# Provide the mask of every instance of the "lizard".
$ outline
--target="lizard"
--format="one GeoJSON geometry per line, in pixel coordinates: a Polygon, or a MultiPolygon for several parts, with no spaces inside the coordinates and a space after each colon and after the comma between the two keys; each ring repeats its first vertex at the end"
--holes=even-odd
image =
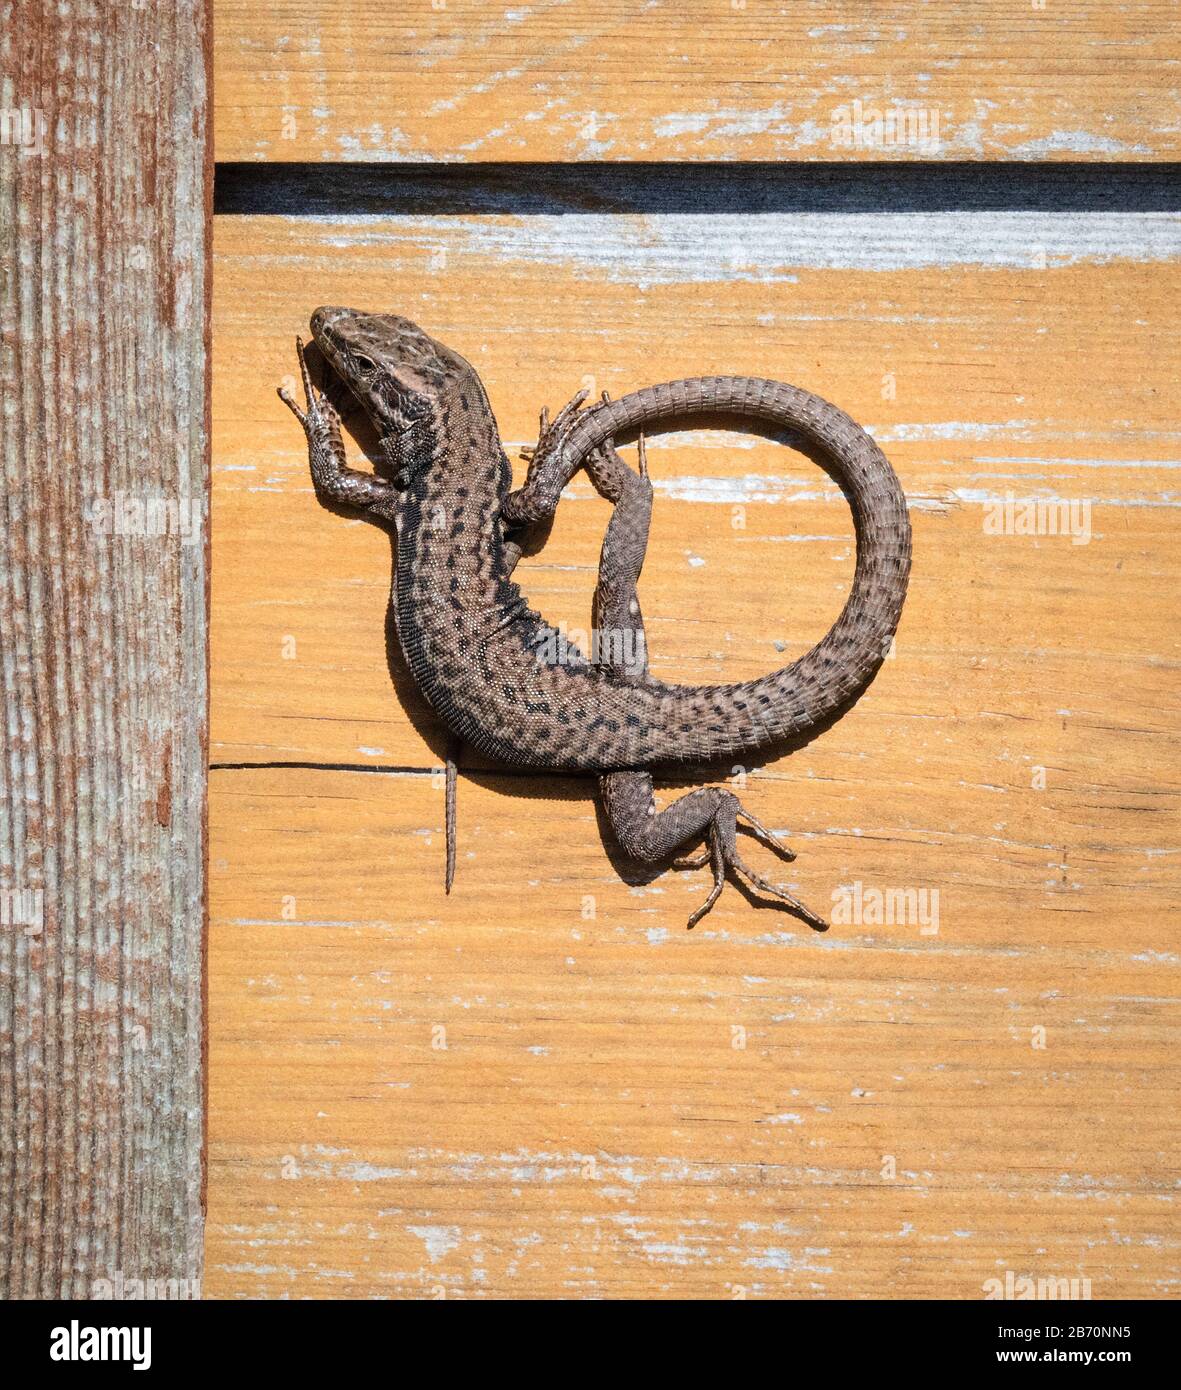
{"type": "Polygon", "coordinates": [[[729,872],[768,893],[819,931],[828,925],[799,901],[749,868],[737,848],[739,824],[790,858],[793,854],[725,788],[703,786],[657,811],[651,769],[754,756],[825,725],[862,692],[888,653],[905,599],[911,554],[910,520],[901,484],[879,446],[844,411],[803,389],[765,378],[729,376],[686,378],[641,389],[583,410],[588,391],[581,391],[551,420],[545,410],[523,484],[517,489],[484,383],[468,361],[405,317],[324,305],[311,315],[311,335],[326,365],[363,408],[378,437],[383,470],[370,473],[349,467],[337,409],[311,380],[302,339],[295,340],[305,405],[282,386],[278,394],[304,427],[313,486],[322,504],[351,507],[394,526],[397,544],[392,600],[397,638],[412,677],[453,738],[448,758],[448,891],[454,875],[454,748],[466,743],[497,762],[545,771],[597,773],[607,818],[625,854],[647,863],[665,862],[684,846],[706,843],[694,865],[713,868],[710,895],[688,922],[693,927],[715,903],[729,872]],[[616,453],[615,440],[656,423],[731,415],[792,430],[819,451],[850,501],[857,541],[854,580],[841,614],[824,638],[790,664],[755,680],[726,685],[679,686],[653,678],[645,660],[595,662],[574,648],[529,605],[512,577],[530,527],[553,517],[566,484],[583,466],[602,495],[616,505],[604,539],[595,620],[642,643],[643,627],[636,590],[646,546],[652,494],[645,461],[638,477],[616,453]]]}

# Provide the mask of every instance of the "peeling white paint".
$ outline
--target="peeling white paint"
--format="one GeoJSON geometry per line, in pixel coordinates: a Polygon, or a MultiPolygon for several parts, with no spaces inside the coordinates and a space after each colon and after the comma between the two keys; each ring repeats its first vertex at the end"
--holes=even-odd
{"type": "Polygon", "coordinates": [[[406,1226],[408,1232],[423,1241],[428,1255],[433,1263],[437,1263],[451,1250],[459,1245],[462,1230],[457,1226],[434,1225],[436,1226],[406,1226]]]}
{"type": "Polygon", "coordinates": [[[1027,420],[1011,420],[1006,422],[955,421],[907,423],[898,423],[887,426],[866,426],[866,431],[880,443],[959,439],[982,439],[996,436],[1009,437],[1039,429],[1039,422],[1027,420]]]}
{"type": "Polygon", "coordinates": [[[653,489],[657,494],[684,501],[719,503],[770,503],[833,500],[841,496],[839,489],[807,488],[793,483],[788,477],[763,474],[748,474],[732,478],[684,475],[652,479],[653,489]]]}
{"type": "Polygon", "coordinates": [[[1140,143],[1132,144],[1085,130],[1062,130],[1043,137],[1024,142],[1012,148],[1010,154],[1013,159],[1037,160],[1053,154],[1066,153],[1077,155],[1092,155],[1101,154],[1127,156],[1150,156],[1154,153],[1151,147],[1140,143]]]}
{"type": "Polygon", "coordinates": [[[444,249],[449,256],[489,258],[504,265],[514,262],[559,266],[582,279],[597,274],[615,282],[640,286],[702,282],[789,283],[807,270],[889,271],[970,266],[1024,270],[1041,277],[1059,267],[1121,260],[1147,264],[1181,257],[1181,214],[1162,212],[939,211],[875,213],[812,212],[636,215],[598,214],[469,217],[383,216],[288,218],[302,229],[317,221],[334,230],[321,243],[341,251],[339,270],[347,271],[349,252],[380,246],[399,270],[420,270],[423,246],[444,249]]]}

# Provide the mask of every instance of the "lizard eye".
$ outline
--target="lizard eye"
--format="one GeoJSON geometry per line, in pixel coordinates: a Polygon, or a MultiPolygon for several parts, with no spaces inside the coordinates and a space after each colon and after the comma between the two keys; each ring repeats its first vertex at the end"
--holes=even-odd
{"type": "Polygon", "coordinates": [[[362,373],[366,375],[372,374],[377,370],[376,365],[372,360],[361,354],[354,354],[352,360],[355,367],[362,373]]]}

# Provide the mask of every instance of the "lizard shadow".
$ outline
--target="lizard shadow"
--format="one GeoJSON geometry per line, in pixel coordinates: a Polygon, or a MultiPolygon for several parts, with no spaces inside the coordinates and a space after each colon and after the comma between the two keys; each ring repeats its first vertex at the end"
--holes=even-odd
{"type": "MultiPolygon", "coordinates": [[[[597,775],[562,771],[536,772],[485,764],[460,767],[465,779],[533,800],[576,801],[591,797],[604,850],[618,876],[631,886],[645,886],[668,872],[676,858],[695,851],[688,845],[652,865],[631,860],[619,847],[597,792],[597,775]]],[[[394,691],[409,722],[441,764],[446,758],[451,738],[419,692],[402,655],[397,635],[395,597],[397,538],[392,523],[364,513],[361,517],[386,533],[390,542],[392,583],[384,621],[386,663],[394,691]]],[[[822,470],[850,503],[849,491],[822,451],[801,434],[762,421],[718,413],[694,415],[691,419],[670,416],[652,435],[704,429],[724,430],[755,435],[798,452],[822,470]]],[[[379,477],[389,478],[377,436],[363,409],[331,371],[326,371],[314,348],[309,348],[309,362],[348,431],[379,477]]],[[[802,733],[772,743],[741,767],[748,774],[803,748],[838,722],[858,701],[875,677],[876,671],[845,702],[802,733]]],[[[658,766],[651,769],[658,790],[687,790],[734,775],[734,758],[709,762],[658,766]]],[[[521,534],[524,555],[537,555],[550,536],[551,522],[541,522],[521,534]]],[[[782,911],[782,904],[761,896],[736,875],[729,876],[753,907],[782,911]]],[[[331,513],[355,521],[359,513],[345,506],[321,502],[331,513]]],[[[635,431],[621,433],[616,442],[621,447],[635,441],[635,431]]]]}

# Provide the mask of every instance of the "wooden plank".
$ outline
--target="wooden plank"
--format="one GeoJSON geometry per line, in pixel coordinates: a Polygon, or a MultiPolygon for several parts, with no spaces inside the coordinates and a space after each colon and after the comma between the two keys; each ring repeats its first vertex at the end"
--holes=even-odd
{"type": "Polygon", "coordinates": [[[823,160],[1166,160],[1178,158],[1176,12],[1169,0],[1077,0],[1069,6],[1026,0],[971,0],[953,5],[862,4],[854,0],[815,0],[783,7],[758,0],[682,0],[633,5],[604,0],[576,5],[566,0],[508,8],[482,0],[411,0],[393,7],[376,0],[286,0],[261,8],[249,0],[216,0],[216,140],[220,160],[352,161],[823,160]]]}
{"type": "Polygon", "coordinates": [[[214,773],[214,894],[211,930],[211,1169],[208,1288],[215,1296],[698,1297],[983,1297],[985,1281],[1006,1271],[1090,1280],[1094,1296],[1175,1297],[1179,1270],[1172,1156],[1176,1149],[1176,958],[1161,874],[1151,859],[1096,835],[1122,817],[1085,810],[1090,799],[1151,806],[1154,790],[1113,777],[1096,793],[1076,755],[1041,810],[1012,814],[1025,788],[952,793],[953,779],[918,767],[905,783],[866,779],[826,758],[822,780],[760,785],[750,795],[807,828],[797,882],[816,899],[833,882],[929,884],[945,893],[937,937],[916,926],[836,926],[824,939],[731,893],[693,934],[682,930],[685,910],[703,894],[701,875],[671,875],[648,886],[620,884],[602,849],[587,786],[563,780],[524,791],[494,779],[463,787],[464,862],[451,900],[439,888],[441,794],[423,777],[265,770],[214,773]]]}
{"type": "Polygon", "coordinates": [[[206,217],[209,200],[205,4],[102,9],[68,0],[51,7],[17,0],[0,31],[0,108],[28,112],[29,144],[0,148],[0,328],[6,389],[0,421],[0,650],[0,767],[4,767],[0,843],[0,1292],[6,1297],[95,1297],[155,1279],[192,1294],[201,1275],[203,1122],[202,1003],[207,614],[206,217]]]}
{"type": "MultiPolygon", "coordinates": [[[[1090,1280],[1094,1296],[1175,1297],[1181,1275],[1172,1164],[1177,1142],[1177,815],[1177,347],[1159,309],[1177,290],[1180,221],[1169,214],[219,219],[216,237],[214,763],[213,773],[209,1291],[219,1295],[979,1296],[1005,1270],[1090,1280]],[[812,904],[838,914],[859,882],[862,910],[821,937],[730,889],[693,934],[682,925],[705,891],[701,874],[641,875],[617,858],[586,781],[480,772],[461,781],[459,874],[450,899],[442,893],[441,731],[383,645],[391,550],[383,533],[316,507],[298,433],[273,394],[314,301],[394,308],[419,320],[478,364],[509,442],[530,440],[539,403],[557,404],[590,374],[613,393],[690,371],[764,372],[820,390],[872,428],[898,469],[914,508],[915,568],[896,653],[854,711],[803,750],[749,773],[743,796],[801,850],[786,878],[812,904]],[[1075,502],[1076,534],[992,534],[1009,497],[1075,502]],[[924,892],[928,920],[874,921],[873,892],[924,892]]],[[[853,569],[849,512],[813,464],[771,442],[703,432],[655,441],[656,515],[642,593],[658,672],[682,680],[743,678],[782,662],[817,638],[838,609],[853,569]]],[[[542,552],[524,562],[524,590],[549,618],[585,627],[606,507],[576,483],[542,552]]]]}
{"type": "MultiPolygon", "coordinates": [[[[443,745],[415,690],[382,657],[391,547],[379,529],[325,513],[312,494],[303,439],[273,389],[293,368],[292,340],[317,300],[395,309],[415,317],[467,355],[482,372],[511,453],[534,437],[540,403],[556,406],[584,383],[616,393],[697,370],[778,375],[831,397],[879,436],[916,505],[916,527],[932,526],[930,573],[963,575],[963,602],[978,603],[962,548],[1005,494],[1092,499],[1096,526],[1147,525],[1150,550],[1173,523],[1169,498],[1177,449],[1173,347],[1151,307],[1177,288],[1181,220],[1169,214],[934,216],[705,218],[219,219],[216,234],[220,278],[215,399],[217,521],[227,541],[218,551],[214,761],[298,760],[427,766],[443,745]]],[[[833,619],[852,573],[851,522],[842,498],[814,465],[780,446],[746,437],[702,433],[653,441],[658,504],[643,585],[656,669],[673,679],[748,678],[806,648],[833,619]],[[702,606],[699,593],[708,576],[726,602],[702,606]]],[[[1004,624],[1019,623],[1017,597],[1050,566],[1055,584],[1086,592],[1094,649],[1121,660],[1127,635],[1110,586],[1141,583],[1142,571],[1109,573],[1094,561],[1102,546],[990,546],[1004,624]]],[[[521,562],[526,593],[550,620],[585,630],[607,507],[578,481],[544,551],[521,562]]],[[[914,585],[924,584],[930,549],[916,548],[914,585]]],[[[1037,626],[1026,622],[1019,638],[1036,643],[1037,626]]]]}

